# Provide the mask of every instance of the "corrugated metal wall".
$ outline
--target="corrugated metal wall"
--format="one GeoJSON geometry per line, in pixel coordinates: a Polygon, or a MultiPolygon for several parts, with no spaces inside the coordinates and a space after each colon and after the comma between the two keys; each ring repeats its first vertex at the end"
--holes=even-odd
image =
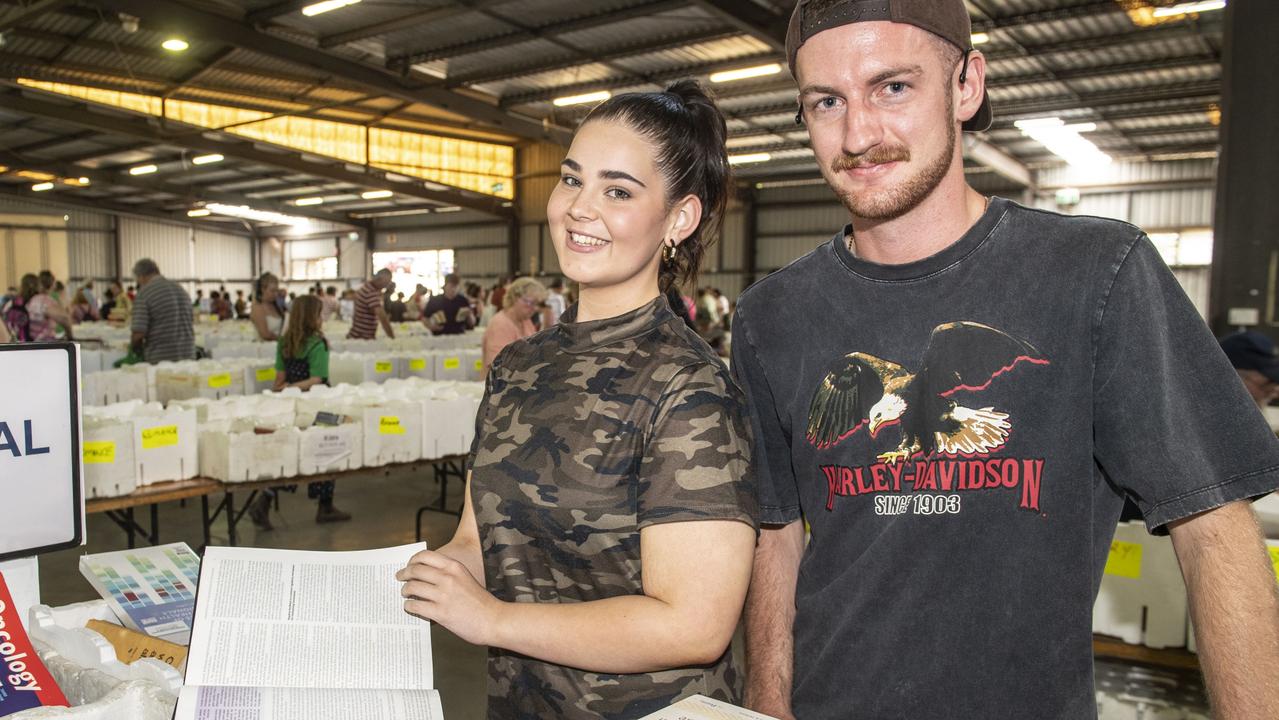
{"type": "Polygon", "coordinates": [[[62,206],[55,203],[6,197],[0,197],[0,214],[26,214],[59,215],[66,218],[69,260],[69,279],[77,282],[90,278],[103,280],[116,277],[116,264],[114,255],[113,216],[107,214],[62,206]]]}
{"type": "Polygon", "coordinates": [[[129,217],[120,217],[119,224],[121,251],[121,265],[127,274],[136,261],[143,258],[150,258],[158,265],[162,274],[173,279],[191,279],[195,273],[191,244],[192,231],[190,227],[129,217]]]}
{"type": "Polygon", "coordinates": [[[197,229],[194,236],[195,269],[193,277],[203,279],[247,280],[252,277],[252,240],[246,237],[197,229]]]}

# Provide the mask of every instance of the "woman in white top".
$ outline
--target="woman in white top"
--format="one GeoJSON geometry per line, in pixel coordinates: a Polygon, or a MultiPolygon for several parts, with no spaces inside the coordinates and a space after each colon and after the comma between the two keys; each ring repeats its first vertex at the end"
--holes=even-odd
{"type": "Polygon", "coordinates": [[[284,325],[284,315],[280,310],[277,303],[279,295],[279,279],[271,273],[263,273],[256,283],[254,300],[250,314],[250,319],[256,330],[260,340],[272,342],[277,341],[282,333],[284,325]]]}

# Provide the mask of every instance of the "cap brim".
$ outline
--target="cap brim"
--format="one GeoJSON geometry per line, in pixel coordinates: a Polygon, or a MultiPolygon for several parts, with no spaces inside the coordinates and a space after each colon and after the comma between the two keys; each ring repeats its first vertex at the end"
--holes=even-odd
{"type": "Polygon", "coordinates": [[[990,100],[988,93],[983,96],[983,102],[974,116],[962,124],[963,131],[968,132],[982,132],[988,130],[991,126],[993,122],[993,113],[990,100]]]}

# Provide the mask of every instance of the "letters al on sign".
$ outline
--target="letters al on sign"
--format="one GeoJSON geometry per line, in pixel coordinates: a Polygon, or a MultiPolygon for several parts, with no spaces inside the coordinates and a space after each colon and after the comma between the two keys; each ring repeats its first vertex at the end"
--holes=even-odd
{"type": "Polygon", "coordinates": [[[82,545],[84,513],[79,383],[79,350],[73,343],[0,344],[0,561],[82,545]]]}

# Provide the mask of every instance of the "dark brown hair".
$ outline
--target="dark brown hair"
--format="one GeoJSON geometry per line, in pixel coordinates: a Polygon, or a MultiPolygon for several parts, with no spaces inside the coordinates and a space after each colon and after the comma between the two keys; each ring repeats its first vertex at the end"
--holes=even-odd
{"type": "Polygon", "coordinates": [[[610,120],[625,123],[657,147],[656,164],[666,182],[668,207],[690,194],[700,198],[703,210],[700,224],[678,247],[674,263],[662,262],[659,285],[664,289],[676,282],[687,284],[695,282],[705,250],[713,240],[723,218],[731,185],[731,171],[726,148],[727,128],[725,118],[703,86],[694,79],[676,81],[662,92],[630,93],[615,96],[593,109],[582,123],[610,120]]]}

